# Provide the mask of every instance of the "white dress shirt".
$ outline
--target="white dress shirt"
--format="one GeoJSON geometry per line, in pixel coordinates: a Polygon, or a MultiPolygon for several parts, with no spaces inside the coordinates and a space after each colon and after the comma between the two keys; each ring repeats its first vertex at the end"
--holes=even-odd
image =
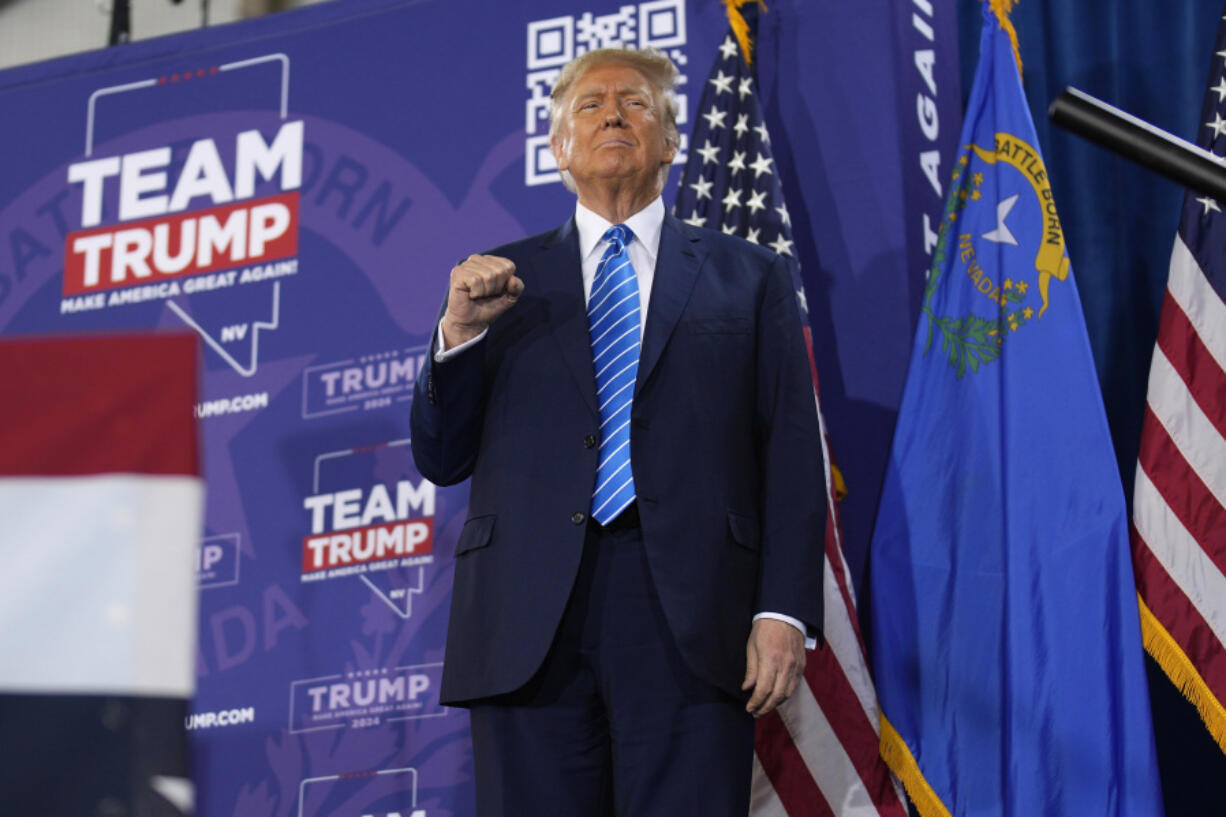
{"type": "MultiPolygon", "coordinates": [[[[657,197],[646,207],[629,217],[624,223],[634,235],[634,240],[627,245],[627,252],[637,277],[641,309],[640,315],[647,316],[651,290],[654,279],[665,209],[661,198],[657,197]]],[[[576,202],[575,219],[580,255],[585,303],[589,299],[596,270],[608,244],[603,237],[607,230],[614,225],[602,216],[576,202]]],[[[436,333],[437,337],[435,363],[445,363],[484,338],[486,332],[450,349],[446,348],[440,320],[436,333]]],[[[799,620],[783,614],[771,612],[760,612],[754,616],[754,620],[766,618],[787,622],[806,634],[806,649],[816,648],[816,639],[808,636],[806,626],[799,620]]],[[[640,320],[640,332],[645,331],[647,320],[640,320]]]]}

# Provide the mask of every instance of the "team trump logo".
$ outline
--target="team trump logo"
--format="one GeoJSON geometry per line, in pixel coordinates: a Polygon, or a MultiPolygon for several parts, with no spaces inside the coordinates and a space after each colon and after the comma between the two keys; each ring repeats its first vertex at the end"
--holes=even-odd
{"type": "Polygon", "coordinates": [[[406,567],[429,563],[433,558],[433,525],[435,486],[424,479],[416,484],[408,480],[400,480],[390,489],[384,484],[310,496],[304,499],[304,508],[310,512],[311,535],[304,538],[302,564],[303,580],[307,581],[326,573],[330,577],[348,575],[399,566],[406,567]]]}
{"type": "Polygon", "coordinates": [[[227,168],[215,139],[205,138],[192,143],[179,171],[172,176],[172,147],[161,146],[120,155],[96,158],[69,165],[68,183],[81,186],[81,229],[66,236],[63,295],[76,296],[140,284],[156,283],[245,266],[245,274],[252,279],[262,276],[260,265],[298,254],[298,189],[302,184],[303,121],[283,123],[270,142],[256,129],[238,132],[233,147],[233,164],[227,168]],[[255,198],[256,186],[265,181],[278,183],[281,193],[255,198]],[[108,208],[117,217],[113,223],[103,225],[108,208]]]}
{"type": "Polygon", "coordinates": [[[1034,147],[1010,133],[997,132],[992,146],[965,145],[953,175],[954,181],[923,302],[923,312],[929,317],[926,354],[936,334],[940,334],[942,349],[959,377],[997,359],[1008,337],[1038,322],[1049,309],[1052,279],[1066,281],[1070,271],[1064,238],[1043,159],[1034,147]],[[933,299],[946,275],[955,276],[945,282],[951,290],[933,299]],[[937,315],[937,300],[955,314],[937,315]]]}
{"type": "Polygon", "coordinates": [[[347,728],[372,728],[391,722],[445,716],[447,710],[439,701],[439,686],[441,679],[441,663],[361,670],[351,670],[346,673],[292,681],[290,696],[290,732],[301,732],[347,728]]]}
{"type": "Polygon", "coordinates": [[[434,563],[437,487],[416,472],[407,438],[356,448],[323,452],[314,458],[312,493],[302,499],[309,532],[301,540],[301,582],[349,579],[365,586],[404,620],[412,616],[414,598],[426,590],[426,572],[434,563]]]}
{"type": "Polygon", "coordinates": [[[298,817],[413,817],[428,817],[427,810],[418,804],[418,771],[412,767],[400,767],[359,770],[341,774],[312,776],[301,781],[299,789],[298,817]]]}
{"type": "Polygon", "coordinates": [[[352,358],[306,367],[303,371],[302,418],[311,419],[356,411],[389,408],[411,401],[416,377],[425,364],[428,348],[423,346],[374,352],[352,358]]]}

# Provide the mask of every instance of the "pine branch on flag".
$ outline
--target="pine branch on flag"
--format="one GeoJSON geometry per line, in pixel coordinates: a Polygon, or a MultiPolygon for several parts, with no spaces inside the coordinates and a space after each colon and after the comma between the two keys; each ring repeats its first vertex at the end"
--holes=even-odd
{"type": "MultiPolygon", "coordinates": [[[[804,684],[787,703],[758,722],[752,805],[752,817],[818,817],[853,810],[858,814],[904,817],[901,796],[878,752],[878,708],[858,623],[852,579],[843,554],[828,438],[818,405],[827,473],[826,497],[827,515],[824,579],[824,645],[809,654],[804,684]]],[[[807,305],[793,249],[792,229],[759,100],[754,72],[742,54],[752,57],[753,7],[738,11],[736,2],[729,2],[730,29],[704,87],[689,156],[673,212],[688,224],[737,235],[791,259],[790,267],[802,314],[807,314],[807,305]]],[[[816,397],[817,381],[810,328],[804,327],[816,397]]]]}
{"type": "Polygon", "coordinates": [[[1080,304],[1048,176],[1024,95],[1006,11],[1008,0],[985,2],[980,57],[959,142],[960,151],[925,293],[871,546],[874,659],[881,705],[882,751],[923,817],[1010,815],[1160,817],[1163,809],[1131,564],[1127,555],[1127,511],[1080,304]]]}
{"type": "MultiPolygon", "coordinates": [[[[1222,256],[1226,227],[1219,201],[1190,191],[1186,196],[1170,262],[1169,279],[1153,356],[1134,489],[1132,547],[1145,647],[1172,680],[1197,707],[1214,740],[1226,751],[1226,584],[1226,260],[1222,256]]],[[[1226,25],[1219,25],[1201,117],[1198,145],[1219,155],[1226,155],[1226,81],[1226,25]]]]}

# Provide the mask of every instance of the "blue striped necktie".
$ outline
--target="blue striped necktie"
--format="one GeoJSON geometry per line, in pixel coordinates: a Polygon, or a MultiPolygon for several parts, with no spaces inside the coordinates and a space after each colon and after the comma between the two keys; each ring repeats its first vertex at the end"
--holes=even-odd
{"type": "Polygon", "coordinates": [[[601,426],[599,460],[590,515],[602,525],[607,525],[636,498],[630,460],[630,421],[633,392],[637,374],[640,346],[640,304],[638,282],[626,248],[635,236],[626,225],[618,224],[610,228],[602,238],[610,243],[596,270],[588,303],[589,331],[591,339],[601,426]]]}

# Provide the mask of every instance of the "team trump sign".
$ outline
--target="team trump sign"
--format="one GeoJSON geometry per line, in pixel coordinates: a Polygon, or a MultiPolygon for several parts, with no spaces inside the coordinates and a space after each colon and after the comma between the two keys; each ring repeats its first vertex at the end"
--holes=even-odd
{"type": "Polygon", "coordinates": [[[82,186],[81,230],[67,235],[63,295],[74,296],[270,261],[296,255],[298,247],[298,189],[302,183],[303,122],[284,123],[269,143],[257,129],[237,133],[232,168],[226,168],[215,140],[207,138],[194,141],[172,184],[171,171],[172,147],[164,146],[74,163],[68,167],[68,182],[82,186]],[[280,194],[254,198],[258,182],[279,181],[280,194]],[[102,227],[107,204],[116,205],[117,221],[102,227]]]}

